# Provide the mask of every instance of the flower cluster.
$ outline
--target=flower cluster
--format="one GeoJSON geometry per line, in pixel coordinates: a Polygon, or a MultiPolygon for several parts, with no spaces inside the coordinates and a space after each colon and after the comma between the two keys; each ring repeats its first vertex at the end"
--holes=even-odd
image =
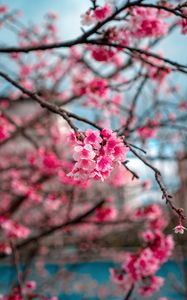
{"type": "Polygon", "coordinates": [[[81,95],[82,96],[86,95],[87,97],[86,105],[97,106],[95,107],[101,108],[103,107],[102,102],[103,99],[105,103],[109,98],[109,92],[108,83],[106,79],[98,78],[96,77],[92,79],[87,81],[81,80],[78,81],[76,86],[74,89],[77,95],[81,95]]]}
{"type": "Polygon", "coordinates": [[[158,119],[148,120],[146,124],[146,125],[139,128],[138,127],[137,133],[142,140],[144,141],[150,138],[154,138],[156,136],[157,132],[157,128],[159,125],[159,119],[157,118],[158,119]]]}
{"type": "MultiPolygon", "coordinates": [[[[183,18],[181,20],[180,18],[179,24],[181,28],[181,33],[185,35],[187,34],[187,19],[183,18]]],[[[187,16],[187,9],[183,9],[182,11],[183,15],[187,16]]]]}
{"type": "Polygon", "coordinates": [[[116,165],[120,165],[125,159],[128,148],[124,144],[121,138],[116,135],[117,134],[108,129],[103,129],[101,132],[92,130],[88,130],[83,132],[79,138],[74,134],[72,133],[71,139],[74,145],[74,152],[73,157],[76,162],[73,169],[69,175],[79,179],[86,180],[88,179],[103,180],[108,177],[116,165]]]}
{"type": "Polygon", "coordinates": [[[127,253],[125,256],[125,260],[120,271],[111,268],[111,276],[113,281],[121,286],[124,290],[128,291],[135,283],[139,282],[140,284],[138,291],[143,296],[149,297],[161,287],[164,281],[163,277],[156,276],[156,273],[159,269],[162,264],[167,261],[172,252],[174,245],[174,243],[171,235],[166,235],[160,230],[167,225],[166,222],[162,222],[162,227],[160,223],[154,222],[159,219],[165,219],[161,213],[161,209],[158,205],[154,204],[149,206],[142,210],[138,209],[135,213],[134,217],[138,216],[137,220],[146,220],[146,225],[147,229],[143,232],[141,236],[146,243],[146,247],[142,247],[137,253],[127,253]]]}
{"type": "Polygon", "coordinates": [[[46,148],[40,147],[37,151],[33,152],[28,156],[28,160],[31,166],[41,166],[42,169],[45,174],[50,174],[56,171],[59,165],[59,161],[57,157],[54,152],[44,149],[46,148]]]}
{"type": "Polygon", "coordinates": [[[147,9],[142,7],[138,7],[133,10],[132,19],[131,17],[132,31],[133,35],[137,38],[153,37],[157,38],[162,36],[166,34],[168,30],[168,25],[163,19],[158,10],[153,8],[152,10],[150,7],[148,11],[147,9]]]}
{"type": "Polygon", "coordinates": [[[13,220],[9,219],[5,217],[0,217],[0,227],[3,229],[6,236],[6,237],[14,239],[25,238],[30,234],[30,230],[24,226],[20,224],[13,220]]]}
{"type": "Polygon", "coordinates": [[[114,207],[107,205],[103,205],[103,206],[97,209],[96,212],[95,219],[100,222],[111,221],[115,219],[117,215],[117,209],[114,207]]]}
{"type": "Polygon", "coordinates": [[[91,50],[91,54],[92,58],[99,62],[109,62],[114,55],[115,55],[115,51],[110,47],[106,46],[99,46],[95,45],[97,46],[92,46],[87,48],[91,50]]]}
{"type": "Polygon", "coordinates": [[[174,229],[175,234],[176,233],[183,234],[185,229],[186,231],[187,229],[187,228],[186,228],[183,226],[182,225],[180,222],[174,229]]]}
{"type": "Polygon", "coordinates": [[[129,38],[130,32],[126,28],[120,27],[118,27],[118,28],[114,26],[109,28],[108,29],[106,32],[104,37],[107,38],[110,43],[119,44],[122,46],[127,46],[129,43],[129,38]]]}
{"type": "Polygon", "coordinates": [[[0,141],[2,141],[8,138],[10,134],[11,130],[12,132],[13,127],[8,121],[4,115],[2,114],[0,114],[0,141]]]}
{"type": "Polygon", "coordinates": [[[81,16],[82,20],[81,21],[82,25],[86,25],[88,26],[93,24],[97,22],[101,22],[105,20],[108,16],[110,16],[112,12],[112,8],[110,4],[105,4],[105,5],[101,7],[97,7],[93,10],[94,9],[89,9],[87,12],[82,15],[81,16]]]}

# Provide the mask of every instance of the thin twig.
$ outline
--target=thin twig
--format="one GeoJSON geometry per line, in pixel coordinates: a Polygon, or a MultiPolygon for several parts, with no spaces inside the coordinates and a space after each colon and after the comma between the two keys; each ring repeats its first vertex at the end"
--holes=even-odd
{"type": "Polygon", "coordinates": [[[173,211],[182,219],[183,219],[184,221],[185,217],[183,213],[183,210],[184,209],[175,207],[175,206],[171,200],[172,196],[167,190],[167,189],[163,181],[162,176],[160,171],[150,163],[142,156],[131,147],[124,137],[124,143],[136,157],[140,159],[143,163],[151,169],[152,169],[155,175],[155,178],[159,186],[162,193],[162,198],[166,200],[166,204],[168,204],[173,211]]]}

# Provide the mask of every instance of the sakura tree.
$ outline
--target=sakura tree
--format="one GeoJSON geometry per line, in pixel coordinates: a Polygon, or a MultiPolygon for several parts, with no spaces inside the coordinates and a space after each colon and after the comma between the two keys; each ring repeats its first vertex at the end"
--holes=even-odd
{"type": "MultiPolygon", "coordinates": [[[[55,247],[60,247],[63,257],[66,245],[72,245],[76,248],[74,256],[66,255],[67,261],[81,261],[81,251],[90,251],[105,259],[110,259],[118,263],[118,267],[109,269],[113,290],[109,286],[99,290],[98,299],[108,299],[113,294],[120,299],[131,299],[132,293],[153,299],[154,295],[164,283],[164,278],[157,275],[157,271],[171,256],[175,245],[173,233],[183,234],[186,229],[184,224],[185,214],[183,209],[172,194],[172,186],[166,183],[168,178],[162,174],[162,161],[168,160],[167,168],[170,168],[170,161],[186,160],[187,105],[184,82],[187,71],[187,65],[167,56],[164,41],[174,40],[187,34],[187,3],[183,1],[147,1],[141,0],[109,1],[89,0],[86,9],[80,17],[81,34],[72,40],[63,40],[58,23],[61,13],[57,14],[51,10],[40,24],[27,25],[22,20],[22,12],[13,10],[5,4],[0,4],[0,28],[3,33],[4,40],[0,44],[1,59],[0,64],[0,150],[1,156],[0,249],[1,259],[12,259],[17,271],[17,284],[0,297],[4,300],[13,299],[50,299],[44,291],[39,289],[37,280],[27,280],[32,261],[38,254],[42,259],[42,263],[38,265],[38,274],[42,276],[42,266],[46,263],[55,247]],[[121,250],[117,251],[114,242],[112,248],[107,248],[106,236],[114,237],[117,232],[122,232],[126,239],[121,250]],[[148,198],[156,191],[155,203],[137,201],[143,194],[148,198]],[[15,38],[9,43],[5,38],[9,32],[15,38]],[[127,250],[127,246],[136,244],[132,251],[127,250]],[[22,262],[26,266],[24,270],[19,269],[22,262]]],[[[61,278],[72,281],[72,277],[64,271],[61,278]]],[[[81,292],[82,286],[77,284],[76,288],[81,292]]],[[[173,183],[177,180],[174,173],[173,183]]]]}

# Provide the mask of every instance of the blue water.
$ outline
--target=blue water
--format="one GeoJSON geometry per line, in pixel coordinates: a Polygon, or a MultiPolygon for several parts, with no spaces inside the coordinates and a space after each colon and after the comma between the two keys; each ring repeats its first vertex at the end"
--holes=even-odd
{"type": "MultiPolygon", "coordinates": [[[[111,262],[94,262],[92,263],[83,263],[69,264],[65,265],[65,270],[70,272],[76,276],[72,279],[76,282],[76,278],[81,279],[81,275],[86,286],[86,275],[90,279],[97,282],[101,287],[104,284],[112,285],[109,278],[109,268],[116,266],[111,262]]],[[[161,268],[158,274],[166,279],[165,284],[162,288],[159,293],[156,294],[157,297],[150,297],[150,299],[156,299],[160,296],[167,297],[171,300],[183,300],[186,298],[173,287],[176,285],[183,286],[183,282],[182,265],[178,264],[173,261],[169,261],[161,268]]],[[[12,287],[16,280],[16,273],[15,269],[11,266],[7,265],[0,265],[0,293],[6,293],[12,287]]],[[[62,280],[64,280],[60,277],[53,282],[53,293],[51,290],[51,295],[54,295],[54,289],[60,300],[83,300],[83,295],[71,292],[71,285],[70,290],[66,293],[62,293],[62,280]]],[[[51,280],[55,275],[57,275],[61,268],[58,264],[48,264],[45,266],[45,270],[47,273],[47,280],[51,280]]],[[[46,296],[50,296],[50,292],[49,288],[43,289],[40,285],[41,278],[37,277],[33,264],[32,269],[32,273],[30,276],[29,280],[36,280],[39,284],[37,292],[43,292],[45,290],[46,296]]],[[[120,300],[124,297],[107,297],[107,300],[120,300]]],[[[95,300],[99,300],[98,296],[92,297],[85,296],[87,297],[84,299],[95,300]]],[[[134,295],[137,293],[135,291],[134,295]]],[[[140,300],[140,297],[137,298],[140,300]]]]}

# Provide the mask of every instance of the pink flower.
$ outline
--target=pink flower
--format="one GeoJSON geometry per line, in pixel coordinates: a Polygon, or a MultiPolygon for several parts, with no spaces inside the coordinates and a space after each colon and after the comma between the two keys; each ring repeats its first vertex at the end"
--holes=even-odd
{"type": "Polygon", "coordinates": [[[7,13],[8,10],[7,6],[3,5],[0,5],[0,14],[4,14],[7,13]]]}
{"type": "Polygon", "coordinates": [[[110,158],[110,157],[105,156],[101,156],[98,161],[97,164],[97,170],[102,171],[100,172],[104,172],[110,169],[112,169],[111,165],[112,163],[111,159],[110,158]]]}
{"type": "Polygon", "coordinates": [[[123,186],[126,184],[133,183],[134,185],[134,179],[132,182],[132,178],[131,173],[126,170],[123,165],[118,165],[120,166],[116,166],[114,170],[113,170],[111,175],[109,179],[108,178],[109,184],[110,184],[114,186],[114,187],[118,187],[123,186]]]}
{"type": "Polygon", "coordinates": [[[100,133],[98,131],[88,130],[87,130],[85,134],[86,136],[84,142],[87,144],[91,144],[94,148],[98,148],[100,143],[102,142],[102,138],[100,137],[100,133]]]}
{"type": "Polygon", "coordinates": [[[155,235],[154,234],[151,230],[146,230],[148,231],[143,232],[141,235],[144,240],[144,241],[149,242],[153,241],[155,239],[155,235]]]}
{"type": "MultiPolygon", "coordinates": [[[[181,19],[178,24],[181,26],[181,33],[185,35],[187,34],[187,19],[181,18],[181,19]]],[[[183,9],[182,14],[186,16],[187,16],[187,9],[183,9]]]]}
{"type": "Polygon", "coordinates": [[[72,170],[68,175],[81,179],[88,179],[103,180],[108,177],[117,163],[118,165],[125,160],[125,156],[127,151],[127,147],[123,143],[122,139],[110,130],[102,130],[100,134],[98,131],[94,131],[90,129],[81,134],[81,138],[74,139],[71,133],[70,137],[72,142],[74,146],[74,150],[73,157],[76,162],[72,170]]]}
{"type": "Polygon", "coordinates": [[[12,253],[12,249],[11,249],[10,245],[9,245],[5,243],[0,243],[0,253],[7,253],[5,254],[10,255],[12,253]]]}
{"type": "Polygon", "coordinates": [[[157,276],[154,276],[150,277],[149,283],[144,285],[138,289],[139,292],[142,296],[147,297],[151,296],[154,292],[158,291],[163,284],[164,282],[164,278],[157,276]]]}
{"type": "Polygon", "coordinates": [[[112,9],[110,5],[108,4],[107,4],[102,7],[98,7],[93,11],[90,9],[83,14],[81,16],[81,23],[84,27],[84,25],[89,26],[97,22],[100,22],[106,19],[112,13],[112,9]]]}
{"type": "Polygon", "coordinates": [[[16,222],[12,220],[6,220],[1,226],[5,232],[7,236],[7,237],[12,238],[18,239],[21,238],[26,238],[30,234],[30,230],[24,226],[19,224],[16,222]]]}
{"type": "Polygon", "coordinates": [[[97,219],[100,223],[101,222],[107,221],[114,220],[117,214],[117,211],[115,207],[111,207],[104,205],[106,206],[101,207],[96,210],[96,221],[97,219]]]}
{"type": "Polygon", "coordinates": [[[114,271],[111,273],[113,281],[118,284],[126,290],[126,286],[125,282],[127,277],[128,282],[130,282],[130,287],[133,284],[138,284],[139,286],[138,291],[140,295],[147,297],[151,296],[154,292],[158,291],[163,284],[164,280],[163,278],[155,275],[158,270],[163,263],[168,259],[174,246],[174,242],[171,235],[164,235],[164,233],[157,228],[152,228],[152,225],[149,225],[154,221],[160,219],[164,219],[159,205],[154,204],[144,208],[140,208],[136,211],[137,221],[144,217],[145,224],[148,229],[141,234],[143,238],[146,243],[143,247],[134,254],[126,253],[124,262],[118,272],[114,271]],[[120,280],[118,278],[118,274],[121,275],[120,280]]]}
{"type": "Polygon", "coordinates": [[[151,37],[159,37],[164,35],[167,33],[169,25],[165,22],[163,21],[162,17],[157,9],[151,9],[151,7],[148,11],[146,8],[141,7],[133,9],[133,14],[131,20],[131,30],[133,35],[138,38],[151,37]]]}
{"type": "Polygon", "coordinates": [[[27,281],[26,284],[26,288],[30,290],[34,290],[36,287],[36,282],[34,281],[27,281]]]}
{"type": "Polygon", "coordinates": [[[150,128],[152,127],[152,123],[150,122],[149,121],[148,125],[138,128],[137,132],[140,137],[144,140],[155,137],[157,132],[157,129],[153,127],[154,128],[150,128]]]}
{"type": "Polygon", "coordinates": [[[100,22],[104,20],[112,13],[112,9],[110,5],[108,4],[106,4],[102,7],[97,7],[94,11],[94,15],[96,19],[96,20],[100,22]]]}
{"type": "Polygon", "coordinates": [[[139,273],[144,277],[154,274],[159,268],[159,260],[155,257],[154,252],[149,248],[145,248],[141,253],[141,254],[134,265],[136,269],[137,274],[139,273]]]}
{"type": "Polygon", "coordinates": [[[91,48],[91,54],[94,59],[99,62],[106,62],[110,61],[111,58],[115,55],[115,51],[113,51],[110,47],[104,46],[94,46],[92,47],[91,48]]]}
{"type": "Polygon", "coordinates": [[[88,94],[92,93],[92,94],[96,95],[95,94],[99,96],[100,97],[106,97],[108,95],[108,91],[107,82],[105,79],[96,78],[94,79],[89,82],[88,82],[86,90],[88,94]]]}
{"type": "Polygon", "coordinates": [[[127,29],[123,28],[112,27],[108,29],[106,35],[107,33],[107,35],[109,42],[118,44],[123,46],[127,46],[129,43],[129,37],[130,33],[127,29]]]}
{"type": "Polygon", "coordinates": [[[4,116],[0,114],[0,141],[2,141],[9,137],[9,134],[11,130],[12,132],[13,127],[4,116]]]}
{"type": "Polygon", "coordinates": [[[88,26],[93,24],[94,22],[95,24],[95,18],[92,12],[90,11],[92,10],[88,10],[87,12],[81,15],[81,23],[84,27],[84,25],[88,26]]]}
{"type": "Polygon", "coordinates": [[[0,125],[0,141],[1,141],[5,139],[8,137],[8,133],[7,133],[5,128],[4,127],[0,125]]]}
{"type": "Polygon", "coordinates": [[[30,76],[30,74],[32,70],[31,66],[27,65],[23,65],[20,70],[20,77],[23,77],[23,80],[25,76],[26,78],[29,74],[30,76]]]}
{"type": "Polygon", "coordinates": [[[159,205],[155,204],[151,204],[147,206],[142,208],[142,207],[135,210],[133,217],[132,215],[133,220],[141,220],[146,219],[150,221],[152,221],[161,217],[162,213],[161,207],[159,205]]]}
{"type": "Polygon", "coordinates": [[[89,173],[93,171],[95,169],[96,163],[94,161],[87,159],[83,159],[85,158],[81,159],[76,164],[75,166],[79,169],[81,170],[81,168],[83,172],[84,170],[89,172],[89,173]]]}
{"type": "Polygon", "coordinates": [[[33,85],[32,81],[28,79],[24,79],[21,83],[23,87],[29,90],[33,90],[33,85]]]}
{"type": "Polygon", "coordinates": [[[118,284],[122,284],[124,279],[124,275],[121,273],[118,274],[118,273],[115,269],[111,268],[109,269],[110,273],[110,274],[112,281],[118,284]]]}
{"type": "Polygon", "coordinates": [[[80,157],[83,159],[88,159],[92,160],[95,156],[96,154],[93,150],[92,146],[89,144],[84,145],[86,146],[76,146],[74,149],[75,152],[74,153],[73,158],[78,161],[80,157]]]}
{"type": "Polygon", "coordinates": [[[181,30],[182,34],[186,35],[187,33],[187,20],[186,19],[182,19],[182,21],[180,23],[181,26],[181,30]]]}
{"type": "Polygon", "coordinates": [[[183,234],[185,229],[186,231],[187,229],[187,228],[183,227],[182,224],[179,224],[174,228],[174,232],[177,233],[183,234]]]}

